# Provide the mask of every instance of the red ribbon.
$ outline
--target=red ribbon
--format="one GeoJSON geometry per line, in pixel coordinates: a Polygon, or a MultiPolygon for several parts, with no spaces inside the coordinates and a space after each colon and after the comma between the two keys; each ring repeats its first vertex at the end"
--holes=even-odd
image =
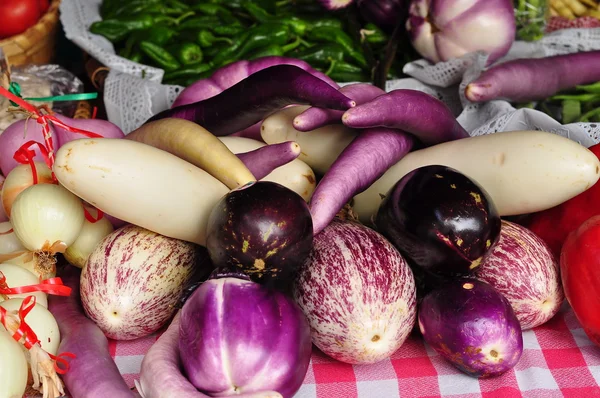
{"type": "MultiPolygon", "coordinates": [[[[22,344],[29,350],[36,344],[40,342],[36,334],[25,321],[26,317],[35,306],[36,302],[35,296],[29,296],[23,300],[18,312],[20,322],[19,327],[12,336],[15,341],[20,342],[21,338],[25,337],[25,342],[22,344]]],[[[54,361],[54,365],[55,371],[59,374],[65,374],[69,369],[70,365],[66,358],[76,358],[76,354],[69,352],[64,352],[56,356],[55,355],[48,353],[49,357],[54,361]],[[63,364],[63,369],[58,365],[63,364]]],[[[6,328],[5,318],[6,320],[7,311],[2,307],[0,307],[0,320],[6,328]]]]}
{"type": "MultiPolygon", "coordinates": [[[[13,157],[18,163],[23,164],[29,164],[32,170],[33,178],[33,185],[38,184],[38,177],[36,168],[34,158],[36,154],[34,150],[30,149],[31,146],[37,145],[44,160],[48,167],[52,170],[52,164],[50,161],[49,152],[48,148],[41,143],[32,140],[23,144],[15,153],[13,157]]],[[[54,174],[52,174],[54,180],[56,181],[54,174]]]]}
{"type": "Polygon", "coordinates": [[[71,293],[71,288],[63,284],[61,278],[57,277],[44,280],[37,284],[10,288],[7,284],[5,275],[0,270],[0,294],[8,295],[29,293],[36,292],[43,292],[49,294],[60,296],[69,296],[71,293]]]}
{"type": "Polygon", "coordinates": [[[93,224],[97,222],[101,219],[102,219],[104,214],[100,209],[96,209],[97,211],[97,216],[95,219],[92,215],[85,206],[84,208],[84,214],[87,221],[93,224]]]}

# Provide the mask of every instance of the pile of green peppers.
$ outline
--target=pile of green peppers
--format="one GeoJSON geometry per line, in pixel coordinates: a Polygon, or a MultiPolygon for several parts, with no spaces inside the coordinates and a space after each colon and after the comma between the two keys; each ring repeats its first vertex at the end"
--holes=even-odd
{"type": "Polygon", "coordinates": [[[209,76],[217,69],[237,60],[250,60],[266,56],[283,56],[301,59],[338,82],[361,81],[371,81],[372,69],[365,58],[363,49],[366,41],[374,52],[381,51],[388,41],[387,35],[373,24],[361,24],[359,31],[351,31],[344,15],[325,12],[316,1],[302,0],[212,0],[205,1],[189,0],[104,0],[101,6],[102,20],[91,24],[90,32],[104,36],[113,43],[119,55],[136,62],[161,68],[165,71],[163,83],[187,86],[197,80],[209,76]]]}

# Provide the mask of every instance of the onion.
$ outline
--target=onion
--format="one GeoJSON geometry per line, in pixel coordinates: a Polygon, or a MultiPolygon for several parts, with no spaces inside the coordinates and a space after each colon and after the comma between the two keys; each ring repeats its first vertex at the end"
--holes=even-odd
{"type": "MultiPolygon", "coordinates": [[[[25,286],[35,285],[40,282],[36,275],[29,271],[17,265],[11,264],[0,264],[0,279],[3,274],[6,279],[6,284],[8,288],[15,288],[25,286]]],[[[5,295],[10,299],[20,298],[24,299],[28,296],[32,295],[36,297],[36,303],[46,308],[47,308],[47,296],[45,292],[37,291],[39,292],[5,295]]]]}
{"type": "MultiPolygon", "coordinates": [[[[2,205],[3,208],[8,217],[10,217],[12,205],[18,195],[24,190],[34,184],[33,177],[33,173],[30,164],[16,166],[7,176],[3,186],[1,195],[2,205]]],[[[38,183],[53,184],[52,173],[49,167],[44,162],[34,162],[38,181],[38,183]]]]}
{"type": "Polygon", "coordinates": [[[16,236],[13,229],[12,224],[8,221],[0,223],[0,255],[4,254],[8,254],[23,251],[25,251],[24,247],[16,236]]]}
{"type": "MultiPolygon", "coordinates": [[[[67,248],[64,254],[65,259],[71,264],[80,268],[83,268],[90,254],[104,237],[108,236],[114,229],[112,224],[105,216],[94,222],[92,222],[86,219],[79,235],[74,243],[67,248]]],[[[86,206],[86,208],[93,218],[97,219],[98,213],[97,209],[91,208],[86,206]]]]}
{"type": "MultiPolygon", "coordinates": [[[[3,222],[8,220],[8,217],[5,212],[3,208],[4,207],[0,205],[0,222],[3,222]]],[[[1,173],[0,175],[0,192],[1,192],[5,179],[3,175],[1,173]]],[[[1,193],[0,196],[1,198],[1,193]]]]}
{"type": "Polygon", "coordinates": [[[507,53],[515,38],[516,28],[512,1],[508,0],[412,0],[409,10],[409,16],[407,26],[413,46],[426,59],[434,63],[445,61],[476,51],[484,51],[489,54],[488,64],[503,56],[507,53]]]}
{"type": "MultiPolygon", "coordinates": [[[[32,273],[37,276],[38,280],[46,280],[56,276],[56,261],[47,261],[48,256],[43,254],[38,254],[27,251],[23,252],[16,252],[14,256],[1,260],[4,263],[17,265],[32,273]]],[[[51,257],[52,260],[54,257],[51,257]]]]}
{"type": "Polygon", "coordinates": [[[2,391],[3,397],[23,397],[27,388],[28,372],[28,364],[24,353],[19,343],[14,340],[4,327],[0,325],[0,384],[2,391]]]}
{"type": "MultiPolygon", "coordinates": [[[[52,314],[48,309],[36,302],[31,311],[25,318],[25,321],[31,328],[40,341],[40,345],[43,350],[53,355],[57,354],[60,341],[60,334],[57,322],[52,314]]],[[[13,298],[0,303],[0,306],[6,310],[13,313],[18,312],[24,300],[23,298],[13,298]]]]}

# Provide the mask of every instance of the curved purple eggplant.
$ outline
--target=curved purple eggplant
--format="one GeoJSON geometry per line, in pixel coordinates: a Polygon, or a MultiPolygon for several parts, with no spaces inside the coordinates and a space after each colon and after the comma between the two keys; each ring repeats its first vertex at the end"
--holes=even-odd
{"type": "Polygon", "coordinates": [[[257,181],[265,177],[277,168],[286,164],[297,158],[301,152],[299,144],[293,141],[288,141],[276,144],[267,145],[245,153],[239,153],[236,155],[246,166],[250,171],[257,181]]]}
{"type": "Polygon", "coordinates": [[[346,110],[355,106],[355,102],[345,96],[332,86],[308,72],[298,67],[291,65],[277,65],[258,71],[218,94],[214,96],[201,101],[166,110],[150,118],[146,123],[165,118],[183,118],[194,122],[202,126],[217,136],[223,136],[231,134],[251,126],[273,112],[291,104],[304,104],[340,110],[346,110]]]}

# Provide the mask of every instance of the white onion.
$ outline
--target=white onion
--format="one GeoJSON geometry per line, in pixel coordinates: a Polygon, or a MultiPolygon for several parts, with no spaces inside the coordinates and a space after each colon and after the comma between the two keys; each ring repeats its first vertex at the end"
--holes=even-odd
{"type": "MultiPolygon", "coordinates": [[[[91,222],[86,219],[82,229],[78,237],[74,243],[68,247],[64,254],[65,259],[71,264],[80,268],[83,268],[90,254],[100,242],[104,238],[110,234],[114,229],[111,223],[106,217],[102,217],[101,219],[95,222],[91,222]]],[[[97,218],[97,209],[86,207],[87,209],[94,218],[97,218]]]]}
{"type": "Polygon", "coordinates": [[[34,253],[27,251],[20,253],[15,253],[18,255],[16,256],[1,260],[3,263],[14,264],[19,266],[32,273],[37,276],[39,280],[44,280],[52,278],[56,276],[56,262],[54,256],[43,253],[34,253]]]}
{"type": "MultiPolygon", "coordinates": [[[[0,264],[0,271],[5,277],[8,288],[13,288],[38,284],[40,283],[39,279],[31,272],[17,265],[4,263],[5,264],[0,264]]],[[[7,295],[9,299],[18,298],[25,298],[28,296],[32,295],[36,297],[36,303],[46,308],[47,308],[47,296],[45,292],[37,292],[7,295]]]]}
{"type": "Polygon", "coordinates": [[[28,364],[24,352],[19,343],[15,341],[2,325],[0,325],[0,395],[2,398],[23,397],[27,387],[28,373],[28,364]]]}
{"type": "MultiPolygon", "coordinates": [[[[10,218],[12,206],[15,200],[20,193],[27,188],[33,185],[33,174],[30,163],[25,165],[20,165],[11,170],[5,179],[1,194],[2,207],[9,218],[10,218]]],[[[52,173],[49,167],[44,162],[34,162],[39,184],[53,184],[52,173]]]]}
{"type": "Polygon", "coordinates": [[[11,216],[14,232],[25,248],[33,252],[43,252],[51,254],[62,253],[76,240],[83,226],[85,219],[82,200],[60,185],[48,184],[36,184],[25,189],[16,199],[13,204],[11,216]]]}
{"type": "MultiPolygon", "coordinates": [[[[40,341],[40,345],[43,350],[53,355],[57,354],[60,341],[60,332],[56,320],[49,310],[37,303],[25,318],[25,322],[33,331],[37,336],[40,341]]],[[[0,303],[0,306],[9,311],[18,312],[24,300],[25,299],[10,299],[0,303]]]]}
{"type": "Polygon", "coordinates": [[[25,249],[20,241],[17,237],[13,230],[12,224],[8,221],[0,223],[0,254],[8,254],[23,251],[25,251],[25,249]]]}

